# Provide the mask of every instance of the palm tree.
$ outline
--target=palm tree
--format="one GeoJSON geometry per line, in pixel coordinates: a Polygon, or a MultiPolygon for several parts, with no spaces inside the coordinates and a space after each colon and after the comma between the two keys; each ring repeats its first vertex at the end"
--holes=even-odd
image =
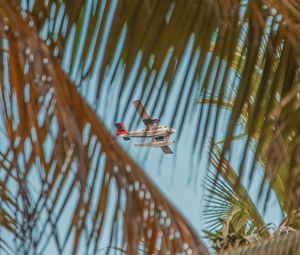
{"type": "MultiPolygon", "coordinates": [[[[139,167],[118,144],[94,111],[79,93],[83,83],[79,82],[78,88],[69,78],[70,72],[66,73],[62,70],[63,53],[68,47],[60,33],[57,41],[53,41],[55,36],[48,33],[48,23],[44,20],[46,14],[52,20],[53,10],[47,9],[43,1],[37,1],[32,12],[23,10],[17,1],[0,1],[1,26],[1,70],[0,74],[2,122],[1,174],[4,178],[1,182],[1,224],[4,228],[4,236],[13,235],[12,240],[1,237],[1,249],[10,254],[39,254],[44,252],[52,238],[54,253],[61,254],[83,252],[87,254],[99,252],[100,237],[105,236],[110,240],[107,252],[112,248],[126,254],[138,254],[141,246],[144,252],[151,254],[161,254],[182,252],[207,254],[206,249],[193,230],[173,206],[158,190],[139,167]],[[59,224],[65,224],[65,233],[58,232],[59,224]],[[65,221],[64,213],[69,213],[70,224],[65,221]],[[71,212],[66,210],[69,203],[74,204],[71,212]],[[104,227],[111,221],[109,234],[104,227]],[[43,41],[40,37],[46,36],[43,41]]],[[[70,13],[61,16],[77,19],[76,12],[82,12],[91,1],[75,2],[52,2],[57,9],[67,3],[65,11],[70,13]]],[[[76,20],[69,20],[65,33],[70,33],[71,26],[76,20]]],[[[57,20],[51,25],[56,28],[57,20]]]]}
{"type": "MultiPolygon", "coordinates": [[[[204,147],[210,124],[213,124],[211,135],[215,140],[221,128],[225,131],[225,138],[216,167],[219,174],[227,154],[232,155],[232,142],[241,135],[235,133],[240,123],[246,123],[243,134],[246,138],[241,155],[241,160],[233,190],[238,190],[240,180],[244,175],[247,156],[250,150],[254,155],[249,179],[254,178],[256,165],[262,163],[265,169],[265,178],[261,185],[261,194],[267,182],[277,183],[282,208],[288,213],[298,208],[299,198],[298,190],[299,78],[299,5],[297,1],[255,0],[251,1],[217,0],[160,1],[150,0],[113,1],[81,0],[18,1],[13,0],[0,2],[1,67],[0,72],[2,121],[3,125],[1,153],[1,170],[3,174],[2,196],[1,211],[4,230],[12,233],[12,243],[0,239],[0,243],[9,253],[12,247],[17,253],[42,253],[52,236],[58,253],[64,253],[70,245],[73,255],[83,248],[85,253],[96,252],[107,221],[112,218],[108,245],[128,254],[138,254],[140,246],[146,254],[174,254],[181,252],[196,254],[208,254],[193,229],[152,183],[140,168],[116,142],[107,130],[107,124],[97,115],[100,107],[109,106],[112,90],[117,99],[116,112],[110,112],[114,119],[125,116],[130,102],[136,93],[147,103],[153,99],[159,116],[164,112],[181,66],[185,65],[183,78],[177,91],[171,123],[179,123],[178,137],[189,116],[196,116],[196,122],[204,124],[204,131],[197,128],[193,134],[196,163],[204,147]],[[63,237],[57,230],[68,203],[74,203],[73,195],[76,199],[75,208],[71,213],[69,226],[63,237]],[[222,123],[222,107],[229,107],[230,117],[227,123],[222,123]],[[32,190],[30,183],[33,171],[39,185],[39,190],[32,190]],[[195,99],[208,103],[208,107],[195,105],[195,99]],[[159,93],[154,92],[158,82],[159,93]],[[188,55],[186,48],[192,49],[188,55]],[[108,199],[114,195],[115,201],[108,199]]],[[[293,248],[297,247],[297,235],[290,237],[293,248]]],[[[253,228],[259,228],[264,222],[255,221],[253,228]]],[[[248,200],[247,205],[254,212],[255,206],[248,200]]],[[[208,157],[214,157],[211,150],[208,157]]],[[[248,192],[242,191],[244,198],[248,192]]],[[[261,236],[268,235],[265,230],[261,236]]]]}
{"type": "MultiPolygon", "coordinates": [[[[290,211],[286,210],[283,206],[277,213],[285,216],[279,226],[272,223],[265,224],[264,220],[243,184],[237,182],[238,176],[228,160],[224,159],[221,164],[221,168],[218,167],[220,163],[220,158],[222,151],[216,143],[212,141],[211,146],[212,155],[211,160],[212,165],[217,172],[210,171],[205,183],[205,187],[208,193],[205,197],[208,203],[205,207],[203,217],[207,223],[204,231],[207,238],[211,241],[210,246],[213,253],[217,252],[221,254],[265,254],[267,250],[269,254],[282,254],[286,253],[291,254],[297,254],[298,249],[299,227],[299,209],[290,211]],[[282,250],[277,248],[282,246],[282,250]]],[[[279,194],[281,180],[278,176],[276,182],[271,183],[271,189],[276,195],[277,201],[279,205],[284,204],[279,194]]]]}

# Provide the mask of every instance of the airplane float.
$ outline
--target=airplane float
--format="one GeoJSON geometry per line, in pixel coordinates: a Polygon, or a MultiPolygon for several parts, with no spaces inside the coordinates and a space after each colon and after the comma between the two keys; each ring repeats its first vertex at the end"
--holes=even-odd
{"type": "Polygon", "coordinates": [[[151,119],[143,103],[139,100],[134,100],[133,104],[144,123],[146,128],[133,131],[127,131],[126,127],[124,122],[115,123],[116,129],[116,135],[119,137],[123,137],[124,140],[130,140],[130,138],[152,138],[152,142],[150,143],[134,144],[134,146],[141,147],[150,147],[161,148],[165,154],[172,154],[173,152],[169,146],[175,142],[170,139],[170,135],[175,133],[176,131],[175,129],[170,127],[164,126],[159,124],[161,120],[157,119],[151,119]]]}

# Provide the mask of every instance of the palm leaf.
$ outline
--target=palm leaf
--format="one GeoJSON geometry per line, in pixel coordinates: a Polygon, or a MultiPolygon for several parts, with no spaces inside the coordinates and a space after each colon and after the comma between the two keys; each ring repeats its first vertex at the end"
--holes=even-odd
{"type": "MultiPolygon", "coordinates": [[[[239,177],[230,164],[226,159],[221,160],[222,151],[217,145],[214,141],[211,141],[211,156],[210,161],[213,167],[217,170],[217,174],[221,175],[225,182],[223,182],[218,186],[223,190],[218,194],[221,196],[227,194],[227,198],[231,197],[236,199],[227,202],[235,202],[236,206],[241,207],[245,209],[249,215],[249,218],[253,219],[253,225],[254,223],[258,229],[266,225],[265,223],[249,195],[247,191],[241,183],[238,183],[239,177]],[[219,164],[221,164],[222,168],[219,168],[219,164]]],[[[210,179],[210,187],[213,192],[213,179],[210,179]]],[[[217,179],[218,182],[221,182],[221,180],[217,179]]]]}
{"type": "MultiPolygon", "coordinates": [[[[296,156],[290,158],[286,155],[296,155],[297,148],[296,144],[299,124],[294,117],[298,114],[297,105],[299,58],[299,5],[294,1],[233,1],[229,0],[223,1],[190,0],[187,5],[185,1],[119,1],[115,2],[107,1],[73,1],[65,0],[35,1],[32,11],[36,26],[47,40],[57,55],[66,56],[71,51],[71,65],[67,71],[72,74],[80,86],[89,86],[83,82],[100,71],[99,78],[93,103],[100,99],[105,72],[110,71],[114,79],[118,76],[117,68],[118,64],[126,63],[124,79],[117,95],[121,98],[126,96],[126,106],[116,110],[115,118],[119,115],[124,117],[138,83],[138,79],[146,72],[145,85],[140,96],[147,103],[150,99],[156,102],[157,112],[163,113],[171,90],[175,83],[174,78],[179,70],[179,63],[186,57],[185,50],[188,44],[192,50],[191,56],[200,51],[200,56],[194,65],[196,70],[192,75],[190,86],[185,86],[190,68],[186,68],[184,78],[180,83],[176,106],[172,114],[172,123],[179,122],[179,134],[187,115],[194,113],[189,111],[193,103],[191,99],[196,90],[202,90],[204,94],[209,93],[217,96],[217,105],[221,106],[227,98],[226,91],[236,91],[230,119],[225,129],[226,135],[222,157],[230,150],[232,141],[235,136],[234,131],[243,113],[247,112],[248,125],[247,130],[249,136],[242,152],[242,163],[238,172],[243,176],[246,154],[253,136],[258,141],[251,176],[251,181],[259,153],[267,154],[266,167],[266,178],[273,178],[281,166],[287,165],[287,179],[292,180],[296,156]],[[169,86],[153,82],[150,89],[146,89],[149,80],[153,79],[152,74],[156,72],[154,80],[158,80],[158,72],[162,70],[167,66],[162,78],[169,86]],[[137,74],[133,75],[130,83],[126,83],[132,67],[137,64],[137,74]],[[160,93],[152,94],[157,85],[160,93]],[[130,90],[129,96],[124,92],[125,88],[130,90]],[[278,151],[278,144],[286,149],[278,151]],[[187,90],[188,97],[181,96],[187,90]],[[183,108],[184,114],[176,114],[183,108]],[[198,82],[199,74],[201,78],[200,88],[198,82]],[[157,104],[160,98],[164,103],[157,104]]],[[[210,106],[207,114],[203,114],[203,108],[196,117],[198,122],[203,121],[206,127],[201,138],[199,128],[194,132],[195,147],[203,148],[207,128],[210,122],[214,122],[213,139],[219,131],[218,128],[221,117],[221,111],[217,110],[216,116],[212,118],[210,106]]],[[[289,185],[288,197],[296,204],[298,199],[292,191],[298,184],[289,185]]]]}
{"type": "Polygon", "coordinates": [[[205,224],[204,233],[206,234],[206,238],[210,240],[210,245],[212,253],[223,251],[233,247],[239,247],[264,238],[269,235],[266,225],[255,221],[257,214],[261,218],[258,212],[254,215],[252,208],[245,203],[225,182],[219,179],[215,181],[217,177],[212,172],[210,177],[208,174],[205,184],[205,188],[208,193],[205,197],[206,197],[207,204],[204,209],[204,213],[203,217],[205,224]]]}
{"type": "MultiPolygon", "coordinates": [[[[234,131],[245,111],[247,115],[247,127],[248,137],[242,153],[242,162],[239,169],[239,178],[242,178],[249,146],[253,137],[257,140],[253,165],[250,176],[251,181],[259,155],[265,155],[266,178],[273,182],[276,175],[282,169],[282,178],[286,191],[288,207],[297,208],[299,203],[297,188],[298,184],[298,166],[299,102],[298,98],[299,86],[299,5],[294,1],[226,1],[214,1],[196,0],[187,5],[185,1],[170,2],[166,1],[131,2],[119,1],[116,5],[115,18],[113,19],[111,29],[104,29],[112,16],[112,3],[95,1],[92,6],[97,8],[88,8],[87,2],[77,1],[75,6],[72,1],[55,1],[37,2],[33,9],[35,23],[41,32],[49,23],[49,32],[45,36],[56,54],[67,55],[67,49],[71,48],[73,59],[70,72],[77,75],[79,86],[88,86],[82,80],[98,71],[97,63],[98,56],[90,53],[100,49],[102,44],[104,54],[100,68],[100,78],[94,103],[100,97],[105,70],[108,66],[115,77],[117,63],[126,62],[125,80],[127,78],[140,49],[143,55],[137,74],[141,76],[143,68],[160,71],[170,48],[174,48],[163,79],[170,83],[167,88],[160,84],[160,91],[166,92],[163,97],[163,104],[157,104],[158,112],[163,113],[173,82],[173,78],[179,69],[178,62],[184,58],[185,46],[192,37],[192,52],[196,53],[200,48],[200,57],[197,62],[191,85],[185,88],[185,79],[181,82],[172,121],[178,120],[182,125],[193,101],[189,100],[194,91],[200,89],[195,82],[201,74],[203,92],[217,95],[217,106],[222,105],[227,98],[224,92],[234,90],[236,95],[229,123],[225,128],[226,138],[220,158],[222,163],[226,153],[230,152],[231,144],[235,136],[234,131]],[[120,55],[114,54],[126,21],[127,33],[120,55]],[[84,10],[89,10],[87,16],[94,18],[88,24],[87,37],[83,33],[84,10]],[[237,71],[239,81],[237,86],[231,79],[232,73],[237,71]],[[84,42],[82,58],[78,38],[83,38],[84,42]],[[181,107],[185,107],[183,116],[176,114],[181,107]],[[186,89],[188,90],[188,100],[181,96],[186,89]],[[86,64],[86,58],[93,57],[91,64],[86,64]],[[257,77],[256,68],[262,71],[261,77],[257,77]],[[73,48],[68,43],[75,37],[73,48]],[[149,61],[154,55],[154,63],[149,66],[149,61]],[[105,31],[109,30],[109,34],[106,42],[105,31]],[[100,27],[94,25],[101,19],[100,27]],[[66,18],[60,19],[64,13],[66,18]],[[52,21],[47,19],[52,15],[52,21]],[[76,65],[77,58],[81,59],[76,65]]],[[[214,122],[213,139],[217,134],[221,114],[219,109],[215,117],[211,117],[211,106],[205,115],[203,106],[196,120],[205,122],[206,131],[210,122],[214,122]]],[[[127,100],[127,105],[122,111],[121,116],[125,114],[131,98],[137,86],[137,82],[128,83],[123,82],[119,91],[119,97],[125,96],[124,88],[129,86],[130,96],[127,100]]],[[[148,103],[150,96],[156,103],[162,94],[153,95],[154,84],[150,89],[141,91],[142,96],[148,103]]],[[[200,138],[198,129],[194,133],[195,146],[203,148],[205,134],[200,138]]],[[[146,80],[150,77],[150,70],[147,71],[146,80]]],[[[190,69],[186,68],[185,78],[190,69]]],[[[137,81],[138,75],[132,80],[137,81]]],[[[261,193],[266,182],[261,187],[261,193]]]]}
{"type": "Polygon", "coordinates": [[[211,145],[211,156],[210,160],[212,165],[218,172],[214,173],[211,171],[208,173],[204,187],[206,191],[204,198],[207,204],[204,208],[204,213],[203,217],[205,225],[204,232],[206,233],[206,237],[211,241],[211,249],[215,252],[220,252],[235,247],[239,247],[266,238],[270,235],[268,228],[248,193],[242,184],[237,185],[238,177],[230,164],[227,160],[220,162],[220,158],[222,151],[212,140],[211,145]],[[218,168],[219,164],[221,164],[222,168],[218,168]]]}
{"type": "MultiPolygon", "coordinates": [[[[1,196],[0,205],[0,226],[5,229],[5,231],[11,232],[14,235],[18,236],[18,232],[19,230],[16,221],[15,221],[13,213],[19,210],[14,198],[12,198],[12,197],[6,186],[4,182],[0,182],[0,192],[1,196]]],[[[2,247],[2,244],[6,241],[2,239],[0,242],[0,247],[2,247]]]]}
{"type": "MultiPolygon", "coordinates": [[[[142,242],[149,255],[155,252],[161,254],[183,252],[190,252],[200,254],[208,253],[193,230],[178,212],[158,190],[134,161],[125,153],[106,129],[104,124],[82,98],[70,80],[60,67],[60,61],[55,58],[45,42],[41,40],[36,26],[32,24],[32,17],[28,14],[20,15],[20,8],[12,2],[2,1],[0,5],[1,66],[0,73],[2,122],[5,123],[5,134],[7,145],[1,149],[2,154],[9,155],[11,163],[6,169],[10,175],[3,184],[7,186],[12,178],[16,179],[18,204],[22,211],[22,218],[16,217],[16,222],[22,226],[21,237],[15,240],[16,253],[43,252],[47,247],[49,240],[53,240],[58,254],[65,254],[67,245],[71,244],[72,255],[83,249],[85,253],[96,252],[110,212],[113,216],[110,230],[109,247],[115,243],[129,254],[138,254],[138,248],[142,242]],[[59,225],[69,205],[74,207],[70,216],[70,224],[66,224],[66,233],[60,233],[59,225]],[[29,182],[33,175],[36,179],[38,190],[33,190],[29,182]],[[75,194],[76,200],[70,199],[75,194]],[[113,202],[111,196],[116,197],[113,202]],[[97,206],[93,206],[92,200],[97,206]]],[[[81,2],[71,2],[67,5],[73,9],[68,14],[80,13],[81,2]]],[[[38,0],[36,4],[44,3],[38,0]]]]}
{"type": "Polygon", "coordinates": [[[286,254],[298,254],[300,247],[300,237],[298,232],[290,232],[289,234],[285,234],[281,236],[278,236],[270,240],[266,240],[262,242],[260,242],[238,249],[222,253],[222,254],[235,255],[244,254],[242,255],[253,254],[262,255],[264,254],[269,255],[273,254],[277,255],[286,254]]]}

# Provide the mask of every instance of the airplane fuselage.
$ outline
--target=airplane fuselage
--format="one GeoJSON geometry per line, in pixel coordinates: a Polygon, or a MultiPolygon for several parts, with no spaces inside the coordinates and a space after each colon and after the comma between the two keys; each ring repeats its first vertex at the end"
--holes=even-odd
{"type": "Polygon", "coordinates": [[[154,137],[161,136],[167,133],[173,134],[174,132],[175,134],[175,129],[168,127],[164,126],[160,126],[152,129],[141,129],[129,132],[126,135],[126,137],[135,137],[139,138],[146,137],[154,137]]]}

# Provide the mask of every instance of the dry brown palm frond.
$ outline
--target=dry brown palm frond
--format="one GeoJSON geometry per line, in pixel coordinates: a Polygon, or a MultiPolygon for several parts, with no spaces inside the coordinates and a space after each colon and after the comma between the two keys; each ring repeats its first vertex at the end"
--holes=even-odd
{"type": "Polygon", "coordinates": [[[262,242],[255,243],[245,247],[240,248],[235,250],[231,250],[220,254],[225,255],[253,255],[251,254],[260,255],[274,255],[295,254],[299,254],[300,246],[300,239],[299,232],[291,232],[288,234],[284,234],[281,236],[276,237],[270,240],[266,240],[262,242]]]}
{"type": "MultiPolygon", "coordinates": [[[[54,57],[45,42],[40,39],[38,31],[29,14],[21,15],[21,9],[12,1],[0,1],[0,39],[1,43],[0,56],[0,100],[3,113],[1,121],[5,124],[6,147],[0,148],[2,153],[9,155],[10,164],[6,166],[9,176],[3,184],[8,186],[11,179],[15,179],[16,193],[23,216],[15,219],[22,228],[18,234],[23,237],[15,240],[16,252],[20,254],[31,252],[42,253],[52,239],[59,254],[65,254],[67,247],[71,245],[72,255],[82,251],[95,253],[99,249],[100,239],[103,235],[109,218],[112,219],[109,236],[109,243],[118,245],[129,254],[138,254],[138,247],[142,243],[147,254],[175,254],[180,252],[196,254],[208,254],[194,231],[168,200],[160,193],[140,168],[124,151],[106,129],[103,123],[80,95],[66,74],[62,71],[59,60],[54,57]],[[67,224],[62,217],[70,203],[73,207],[69,216],[70,224],[67,224]],[[61,234],[59,226],[62,222],[67,230],[61,234]],[[35,185],[29,185],[34,176],[35,185]]],[[[72,2],[75,11],[81,2],[72,2]]]]}
{"type": "MultiPolygon", "coordinates": [[[[196,80],[201,73],[203,80],[204,93],[217,94],[217,105],[221,106],[227,97],[226,91],[234,91],[235,97],[229,124],[222,127],[227,134],[221,159],[225,157],[225,152],[229,151],[234,137],[234,131],[243,113],[247,111],[247,141],[242,153],[242,161],[239,171],[240,179],[243,174],[249,145],[254,137],[257,143],[254,162],[250,177],[254,175],[255,165],[261,155],[265,156],[266,177],[274,182],[275,176],[280,173],[283,185],[287,189],[285,193],[288,206],[296,209],[299,204],[299,155],[299,94],[299,7],[295,1],[277,1],[265,0],[243,1],[208,1],[202,0],[186,2],[182,0],[174,2],[168,1],[148,1],[147,5],[140,1],[119,1],[116,6],[116,12],[109,35],[100,74],[102,78],[106,67],[111,61],[124,23],[127,22],[127,36],[121,53],[122,57],[117,57],[116,63],[123,61],[127,64],[126,74],[127,76],[136,58],[137,52],[141,49],[143,53],[142,65],[147,65],[151,54],[155,54],[154,69],[161,69],[164,58],[170,47],[174,48],[168,69],[163,78],[168,81],[172,80],[174,70],[178,70],[178,60],[183,58],[183,52],[192,32],[195,32],[193,48],[194,54],[200,47],[200,57],[196,64],[196,70],[192,80],[196,80]],[[239,80],[238,86],[231,80],[233,75],[239,80]],[[172,5],[173,9],[169,18],[165,19],[172,5]],[[257,67],[262,74],[257,78],[257,67]]],[[[61,27],[58,44],[62,54],[66,52],[68,38],[72,38],[74,24],[76,32],[71,69],[71,73],[79,73],[80,79],[97,71],[96,64],[96,56],[92,55],[93,59],[90,65],[85,66],[86,60],[90,57],[89,52],[99,48],[104,40],[105,24],[108,24],[109,10],[112,5],[110,1],[94,1],[96,9],[88,9],[92,17],[87,36],[82,36],[84,20],[83,15],[87,1],[77,1],[75,6],[71,1],[38,1],[33,11],[35,20],[39,30],[44,26],[54,3],[56,7],[53,14],[56,26],[49,24],[50,34],[45,36],[53,39],[53,49],[56,45],[56,34],[61,27]],[[79,66],[74,63],[79,51],[79,38],[83,38],[85,47],[79,66]],[[65,5],[69,20],[68,24],[64,25],[65,19],[61,22],[58,7],[65,5]],[[104,15],[99,30],[96,24],[100,19],[102,6],[104,15]],[[43,12],[44,3],[48,3],[47,12],[43,12]],[[96,46],[91,42],[94,37],[96,41],[96,46]]],[[[177,98],[173,121],[178,117],[183,124],[191,102],[191,96],[198,88],[194,83],[187,88],[182,81],[177,98]],[[179,105],[185,109],[181,118],[176,115],[179,105]],[[188,99],[184,99],[182,93],[188,89],[188,99]]],[[[216,116],[212,117],[212,107],[205,118],[203,107],[197,119],[205,122],[206,131],[210,122],[214,122],[214,137],[219,131],[218,127],[221,111],[217,110],[216,116]]],[[[196,147],[203,147],[204,140],[200,138],[200,132],[198,128],[194,133],[196,147]]],[[[151,87],[148,94],[142,96],[147,100],[154,95],[151,87]]],[[[123,83],[118,95],[122,96],[127,83],[123,83]]],[[[137,81],[130,84],[131,93],[137,86],[137,81]]],[[[101,92],[101,78],[98,85],[98,99],[101,92]]],[[[116,65],[111,65],[110,68],[116,76],[116,65]]],[[[163,111],[165,103],[161,105],[158,110],[163,111]]],[[[169,97],[163,97],[164,103],[169,97]]],[[[126,106],[123,110],[123,116],[126,111],[126,106]]],[[[156,102],[160,95],[155,98],[156,102]]],[[[173,87],[172,82],[169,88],[173,87]]]]}
{"type": "MultiPolygon", "coordinates": [[[[2,227],[3,228],[15,235],[17,235],[18,230],[18,226],[14,217],[13,213],[19,210],[18,206],[15,200],[11,195],[7,187],[3,181],[0,181],[0,231],[2,227]]],[[[2,246],[2,241],[5,245],[5,239],[1,239],[0,244],[0,250],[2,246]]]]}
{"type": "MultiPolygon", "coordinates": [[[[110,72],[112,76],[111,80],[119,78],[118,68],[122,63],[126,64],[124,79],[118,87],[118,98],[126,97],[126,106],[116,110],[115,118],[120,115],[124,117],[133,96],[139,85],[138,79],[147,71],[144,86],[140,96],[147,102],[153,100],[159,113],[163,113],[171,90],[176,85],[175,78],[180,69],[180,61],[188,58],[188,68],[183,72],[184,79],[179,83],[175,106],[172,115],[172,123],[179,123],[179,136],[189,114],[199,122],[205,123],[205,130],[195,129],[193,136],[196,156],[203,147],[209,124],[213,122],[213,139],[220,132],[221,110],[217,109],[214,115],[212,105],[206,115],[204,106],[196,117],[190,110],[194,103],[195,95],[202,90],[205,101],[208,95],[212,95],[211,99],[219,106],[228,101],[228,91],[235,96],[229,100],[233,103],[229,123],[221,126],[226,135],[223,157],[230,149],[235,136],[234,131],[242,117],[247,116],[247,141],[242,152],[242,161],[239,172],[242,177],[247,153],[254,138],[257,143],[250,178],[254,175],[256,163],[261,154],[266,154],[266,178],[273,180],[280,168],[286,173],[285,180],[296,179],[298,165],[297,161],[298,115],[297,95],[299,91],[299,63],[300,58],[299,5],[294,0],[282,1],[265,0],[237,1],[228,0],[222,1],[196,0],[160,1],[155,0],[143,1],[136,0],[128,1],[81,1],[49,1],[35,1],[32,12],[35,23],[56,53],[60,51],[61,57],[69,52],[72,56],[69,71],[81,86],[86,86],[89,91],[88,84],[79,82],[101,72],[93,102],[97,102],[101,95],[105,71],[110,72]],[[191,57],[186,57],[185,51],[187,47],[191,47],[191,56],[200,53],[200,57],[193,63],[191,57]],[[161,71],[163,80],[169,82],[168,86],[149,81],[154,78],[156,82],[161,71]],[[137,75],[133,75],[130,83],[125,83],[135,63],[137,67],[137,75]],[[287,119],[287,112],[293,112],[293,121],[287,119]],[[177,114],[183,108],[183,114],[177,114]],[[153,93],[157,88],[160,93],[153,93]],[[131,93],[125,93],[128,88],[131,93]],[[291,143],[289,138],[296,142],[291,143]]],[[[293,195],[299,184],[294,182],[289,188],[287,200],[292,200],[295,208],[298,204],[298,195],[293,195]]]]}

